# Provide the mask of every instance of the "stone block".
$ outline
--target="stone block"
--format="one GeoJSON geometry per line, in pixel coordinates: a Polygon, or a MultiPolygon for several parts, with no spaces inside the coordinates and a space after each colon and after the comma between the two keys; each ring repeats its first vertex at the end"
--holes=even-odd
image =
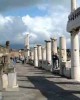
{"type": "Polygon", "coordinates": [[[8,86],[8,75],[7,74],[3,74],[2,77],[2,86],[5,90],[8,86]]]}

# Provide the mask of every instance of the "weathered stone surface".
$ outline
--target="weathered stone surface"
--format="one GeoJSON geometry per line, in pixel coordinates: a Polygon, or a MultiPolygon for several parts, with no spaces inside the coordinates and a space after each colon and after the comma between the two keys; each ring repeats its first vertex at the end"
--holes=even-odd
{"type": "Polygon", "coordinates": [[[57,75],[51,74],[51,73],[44,70],[41,70],[37,68],[32,67],[34,66],[27,65],[23,65],[25,66],[18,64],[16,67],[16,69],[18,73],[18,77],[19,91],[15,92],[3,92],[3,100],[80,100],[80,83],[70,79],[67,79],[63,77],[57,75]]]}

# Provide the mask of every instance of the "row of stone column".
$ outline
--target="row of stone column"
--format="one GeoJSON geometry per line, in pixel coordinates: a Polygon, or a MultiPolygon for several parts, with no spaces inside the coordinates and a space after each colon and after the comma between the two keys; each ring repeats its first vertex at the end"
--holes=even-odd
{"type": "MultiPolygon", "coordinates": [[[[45,46],[43,47],[40,45],[35,46],[34,49],[34,53],[32,50],[31,53],[31,59],[34,60],[34,66],[37,67],[44,67],[45,65],[45,69],[46,69],[50,70],[53,65],[52,64],[52,54],[57,54],[58,53],[57,48],[57,39],[55,38],[51,38],[51,40],[47,41],[46,39],[45,42],[45,46]]],[[[66,51],[66,41],[65,37],[60,37],[60,46],[59,44],[60,48],[59,46],[60,49],[59,54],[59,58],[60,64],[59,62],[60,66],[60,74],[62,75],[63,74],[62,69],[63,71],[62,66],[62,62],[65,66],[67,58],[66,51]]]]}
{"type": "MultiPolygon", "coordinates": [[[[71,41],[71,48],[74,48],[72,49],[71,50],[71,60],[69,61],[67,61],[67,57],[66,46],[66,38],[64,37],[60,37],[59,42],[59,54],[58,54],[59,56],[59,61],[60,75],[64,75],[68,77],[72,77],[71,78],[76,80],[80,80],[80,76],[79,72],[80,70],[77,69],[80,69],[79,64],[79,46],[76,44],[78,44],[77,37],[78,39],[77,34],[76,36],[74,33],[74,35],[72,33],[71,38],[73,38],[73,36],[75,35],[75,37],[74,40],[72,39],[73,41],[71,41]],[[74,67],[74,65],[77,66],[79,67],[74,67]],[[74,42],[75,40],[75,44],[74,42]]],[[[34,57],[32,57],[34,61],[34,66],[36,67],[40,67],[39,64],[40,62],[38,61],[42,60],[42,67],[46,69],[50,70],[52,65],[52,54],[57,53],[58,53],[57,49],[57,39],[55,38],[51,38],[51,40],[47,41],[44,42],[46,43],[44,47],[43,47],[40,45],[35,46],[34,49],[33,55],[32,56],[34,57]]]]}

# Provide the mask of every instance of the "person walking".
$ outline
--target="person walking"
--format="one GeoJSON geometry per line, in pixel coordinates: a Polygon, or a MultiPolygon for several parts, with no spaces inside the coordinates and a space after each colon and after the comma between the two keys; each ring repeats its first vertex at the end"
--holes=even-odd
{"type": "Polygon", "coordinates": [[[56,68],[57,69],[59,65],[59,59],[57,55],[58,54],[53,54],[52,57],[53,65],[53,69],[56,68]]]}

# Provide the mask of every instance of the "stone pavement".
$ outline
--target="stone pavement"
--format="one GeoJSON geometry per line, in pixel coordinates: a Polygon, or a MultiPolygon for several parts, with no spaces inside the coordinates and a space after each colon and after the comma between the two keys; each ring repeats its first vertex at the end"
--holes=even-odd
{"type": "Polygon", "coordinates": [[[78,82],[72,81],[74,80],[69,79],[56,75],[51,74],[51,73],[44,70],[42,70],[35,68],[32,66],[25,64],[27,65],[17,64],[16,67],[17,75],[18,77],[19,91],[9,92],[4,92],[2,93],[3,97],[3,99],[1,100],[80,100],[80,83],[78,82]]]}

